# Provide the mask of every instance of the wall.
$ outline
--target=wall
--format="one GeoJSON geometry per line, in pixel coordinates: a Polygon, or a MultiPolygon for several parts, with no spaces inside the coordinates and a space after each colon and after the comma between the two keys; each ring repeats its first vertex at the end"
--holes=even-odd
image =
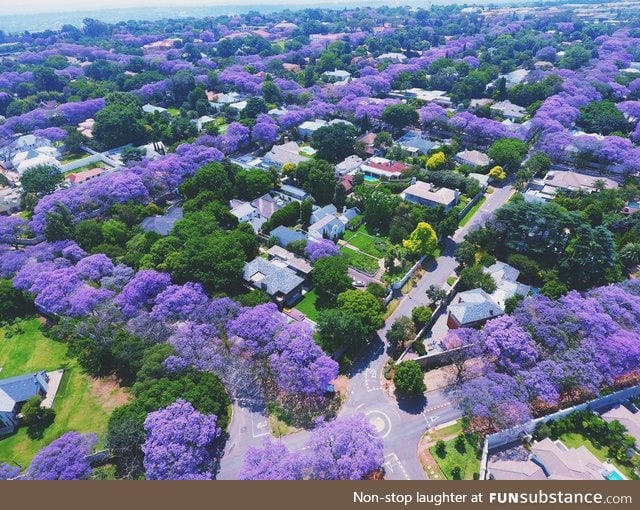
{"type": "Polygon", "coordinates": [[[483,195],[484,197],[484,193],[482,191],[478,193],[477,193],[472,199],[458,214],[458,220],[462,219],[467,212],[480,200],[483,195]]]}
{"type": "Polygon", "coordinates": [[[392,289],[397,290],[401,289],[409,279],[421,265],[423,261],[427,258],[423,255],[409,270],[403,277],[401,280],[392,284],[392,289]]]}

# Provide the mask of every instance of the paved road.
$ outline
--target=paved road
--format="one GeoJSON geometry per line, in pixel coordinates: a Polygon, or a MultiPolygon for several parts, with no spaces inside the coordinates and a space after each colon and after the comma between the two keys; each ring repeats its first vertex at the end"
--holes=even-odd
{"type": "MultiPolygon", "coordinates": [[[[345,417],[361,411],[378,430],[384,440],[385,450],[385,467],[387,479],[402,479],[423,480],[427,478],[417,456],[417,448],[420,439],[427,429],[460,418],[460,411],[453,406],[444,391],[427,392],[423,398],[399,400],[384,387],[385,380],[382,376],[383,367],[387,359],[385,337],[387,329],[398,316],[410,315],[413,307],[426,303],[425,291],[431,285],[442,286],[453,272],[457,264],[453,258],[456,243],[461,241],[468,232],[484,223],[489,215],[507,201],[514,192],[510,186],[495,189],[469,223],[454,234],[453,239],[449,239],[441,256],[427,270],[417,285],[401,302],[371,344],[356,360],[347,391],[346,400],[338,416],[345,417]]],[[[254,411],[236,406],[229,431],[229,438],[221,464],[217,479],[237,479],[244,455],[250,446],[259,446],[270,434],[265,415],[258,409],[254,411]]],[[[308,430],[285,436],[280,439],[292,450],[303,448],[309,436],[308,430]]]]}

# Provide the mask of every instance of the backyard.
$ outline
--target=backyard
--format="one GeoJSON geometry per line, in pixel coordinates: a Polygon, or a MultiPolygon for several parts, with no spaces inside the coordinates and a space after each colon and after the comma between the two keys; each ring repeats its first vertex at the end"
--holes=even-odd
{"type": "Polygon", "coordinates": [[[303,298],[295,307],[298,310],[303,313],[306,317],[315,322],[317,319],[318,311],[316,307],[316,303],[318,296],[315,290],[310,290],[312,291],[307,292],[303,298]]]}
{"type": "Polygon", "coordinates": [[[67,358],[67,345],[48,339],[40,331],[38,318],[20,322],[21,330],[9,338],[6,337],[6,328],[0,328],[0,378],[6,378],[40,370],[64,369],[64,375],[54,402],[55,420],[43,433],[41,437],[29,437],[27,428],[22,427],[13,435],[0,439],[0,460],[26,467],[35,453],[41,448],[67,431],[94,432],[99,438],[99,447],[104,445],[105,434],[109,415],[113,409],[127,401],[127,396],[113,380],[94,380],[82,372],[75,359],[67,358]]]}
{"type": "Polygon", "coordinates": [[[357,230],[344,232],[344,240],[361,251],[377,258],[381,258],[385,256],[389,245],[388,239],[383,236],[373,236],[368,233],[365,225],[360,225],[357,230]]]}
{"type": "MultiPolygon", "coordinates": [[[[565,433],[558,438],[569,448],[579,448],[580,446],[584,446],[597,458],[604,463],[610,458],[608,448],[605,446],[598,447],[588,438],[578,433],[565,433]]],[[[632,467],[619,463],[615,459],[611,459],[612,463],[623,475],[629,479],[634,479],[632,467]]]]}
{"type": "Polygon", "coordinates": [[[378,259],[363,252],[357,252],[352,249],[345,247],[340,248],[340,253],[344,255],[349,261],[349,265],[360,271],[373,275],[378,271],[379,267],[378,259]]]}

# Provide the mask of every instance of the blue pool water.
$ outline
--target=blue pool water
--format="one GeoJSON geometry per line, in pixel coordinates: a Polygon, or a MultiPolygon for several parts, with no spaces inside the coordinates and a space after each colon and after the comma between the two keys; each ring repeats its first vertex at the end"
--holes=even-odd
{"type": "Polygon", "coordinates": [[[627,204],[628,207],[636,209],[640,209],[640,202],[638,201],[629,201],[627,204]]]}
{"type": "Polygon", "coordinates": [[[366,175],[365,174],[364,179],[365,181],[370,182],[378,182],[379,180],[379,179],[366,175]]]}
{"type": "Polygon", "coordinates": [[[623,479],[617,471],[611,471],[611,472],[607,474],[606,479],[609,480],[623,480],[623,479]]]}

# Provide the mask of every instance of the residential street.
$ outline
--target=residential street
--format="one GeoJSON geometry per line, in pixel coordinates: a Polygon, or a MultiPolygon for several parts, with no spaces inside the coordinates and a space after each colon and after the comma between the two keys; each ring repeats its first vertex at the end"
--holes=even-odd
{"type": "MultiPolygon", "coordinates": [[[[452,256],[457,242],[461,241],[468,232],[482,225],[493,212],[507,202],[515,190],[507,185],[493,192],[466,226],[457,230],[452,239],[448,240],[442,255],[426,271],[417,285],[401,302],[378,333],[378,337],[362,354],[355,364],[350,379],[345,403],[338,416],[348,416],[357,412],[363,412],[384,438],[386,463],[385,467],[387,479],[398,479],[423,480],[427,478],[417,456],[417,449],[420,438],[428,428],[460,418],[460,412],[451,404],[444,390],[428,391],[425,398],[399,400],[384,387],[385,381],[382,372],[387,358],[384,340],[387,328],[400,316],[410,316],[413,307],[427,303],[425,292],[430,285],[442,286],[453,272],[457,264],[452,256]]],[[[234,406],[233,417],[229,431],[229,437],[217,479],[237,479],[244,456],[250,446],[260,446],[266,437],[270,435],[267,418],[260,412],[234,406]]],[[[280,438],[292,450],[303,448],[311,432],[304,431],[280,438]]]]}

